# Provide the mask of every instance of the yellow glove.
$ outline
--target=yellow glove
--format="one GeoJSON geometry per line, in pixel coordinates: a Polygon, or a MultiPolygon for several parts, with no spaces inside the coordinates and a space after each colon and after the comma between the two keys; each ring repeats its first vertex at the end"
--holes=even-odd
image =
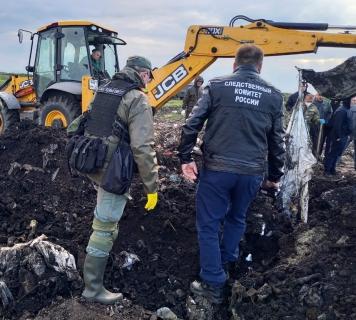
{"type": "Polygon", "coordinates": [[[145,206],[145,209],[149,211],[154,209],[156,207],[158,200],[158,194],[157,192],[155,193],[151,193],[147,194],[147,202],[145,206]]]}

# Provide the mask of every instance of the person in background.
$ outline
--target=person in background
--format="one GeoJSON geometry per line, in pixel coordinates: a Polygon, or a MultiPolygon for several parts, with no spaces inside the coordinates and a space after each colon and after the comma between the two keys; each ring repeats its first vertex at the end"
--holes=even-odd
{"type": "MultiPolygon", "coordinates": [[[[285,107],[287,111],[291,112],[297,101],[298,97],[298,91],[290,95],[286,102],[285,107]]],[[[307,90],[308,85],[306,81],[302,81],[301,86],[302,91],[304,94],[304,98],[306,94],[310,94],[309,93],[307,90]]]]}
{"type": "Polygon", "coordinates": [[[202,88],[203,82],[204,84],[204,80],[201,76],[197,76],[199,77],[195,78],[193,86],[187,90],[184,98],[182,107],[185,112],[185,118],[187,119],[189,116],[193,108],[197,103],[197,102],[201,96],[203,91],[202,88]]]}
{"type": "Polygon", "coordinates": [[[318,136],[318,132],[320,121],[320,117],[319,112],[317,108],[313,103],[314,96],[309,93],[305,95],[303,107],[303,113],[308,127],[309,133],[312,143],[313,154],[316,156],[317,154],[318,136]]]}
{"type": "Polygon", "coordinates": [[[350,129],[351,133],[351,140],[353,140],[354,152],[354,168],[356,171],[356,96],[354,96],[351,98],[350,105],[350,121],[351,127],[350,129]]]}
{"type": "Polygon", "coordinates": [[[102,73],[101,57],[101,53],[99,49],[93,49],[90,57],[93,70],[94,74],[99,74],[101,71],[102,73]]]}
{"type": "Polygon", "coordinates": [[[327,133],[328,133],[329,128],[328,124],[331,118],[333,111],[333,110],[329,101],[318,93],[316,93],[315,97],[314,95],[313,103],[317,108],[319,112],[320,118],[320,123],[318,133],[318,154],[320,157],[323,151],[327,133]]]}
{"type": "Polygon", "coordinates": [[[342,105],[335,111],[330,121],[330,132],[328,133],[326,147],[325,151],[324,168],[324,175],[336,175],[336,167],[338,159],[342,154],[348,142],[349,136],[351,132],[350,117],[349,113],[350,109],[350,105],[351,97],[342,101],[342,105]]]}

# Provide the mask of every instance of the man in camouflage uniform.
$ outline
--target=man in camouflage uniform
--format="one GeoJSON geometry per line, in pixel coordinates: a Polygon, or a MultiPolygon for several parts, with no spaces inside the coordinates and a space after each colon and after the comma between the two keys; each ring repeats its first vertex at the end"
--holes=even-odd
{"type": "Polygon", "coordinates": [[[308,127],[309,131],[309,133],[312,143],[313,154],[316,156],[317,155],[318,133],[319,125],[320,121],[320,117],[318,109],[313,103],[313,98],[314,98],[312,94],[307,94],[304,99],[303,111],[304,117],[308,127]]]}
{"type": "Polygon", "coordinates": [[[318,153],[319,157],[322,154],[325,141],[329,129],[329,125],[328,125],[332,115],[333,111],[330,103],[327,99],[323,97],[318,93],[316,93],[315,97],[314,95],[313,103],[317,108],[319,112],[320,118],[319,122],[320,122],[318,133],[318,141],[320,138],[320,143],[318,153]]]}
{"type": "Polygon", "coordinates": [[[185,109],[185,118],[187,119],[189,116],[193,108],[197,103],[202,94],[202,86],[204,81],[202,77],[198,76],[194,81],[194,85],[192,87],[188,89],[183,100],[183,104],[182,107],[184,111],[185,109]]]}
{"type": "MultiPolygon", "coordinates": [[[[151,78],[151,63],[144,57],[135,56],[128,58],[126,66],[114,76],[110,83],[104,86],[109,86],[111,90],[121,91],[123,86],[131,86],[132,89],[123,95],[118,105],[111,105],[115,98],[113,94],[98,92],[93,100],[89,118],[99,134],[94,134],[89,130],[90,125],[86,126],[85,136],[100,137],[108,146],[108,151],[103,169],[87,176],[98,186],[97,193],[97,200],[92,227],[93,231],[86,249],[87,253],[83,270],[85,289],[82,296],[88,300],[106,304],[112,304],[123,297],[121,293],[113,293],[105,289],[103,285],[103,278],[109,254],[118,235],[118,223],[122,215],[129,196],[128,194],[119,195],[108,192],[100,187],[102,179],[113,153],[121,140],[112,131],[113,119],[108,123],[100,123],[95,116],[94,107],[102,108],[102,113],[109,108],[116,111],[116,115],[128,128],[131,149],[148,198],[145,210],[154,210],[158,200],[157,192],[158,170],[156,155],[153,148],[154,140],[153,119],[152,110],[148,103],[146,94],[142,91],[151,78]],[[104,137],[100,132],[105,132],[104,137]]],[[[69,126],[68,131],[74,130],[76,123],[69,126]]]]}

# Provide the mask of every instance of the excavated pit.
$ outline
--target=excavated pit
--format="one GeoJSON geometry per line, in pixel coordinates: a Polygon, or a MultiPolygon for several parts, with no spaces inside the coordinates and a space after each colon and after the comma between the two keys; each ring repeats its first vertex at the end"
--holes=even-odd
{"type": "MultiPolygon", "coordinates": [[[[28,296],[21,295],[23,282],[19,281],[19,275],[0,275],[0,280],[7,279],[7,285],[14,296],[15,304],[12,309],[0,307],[0,315],[7,319],[139,319],[157,319],[155,313],[158,308],[169,307],[180,319],[356,319],[356,278],[355,263],[356,229],[355,220],[356,178],[350,167],[351,155],[347,154],[343,159],[343,178],[331,181],[324,179],[318,168],[311,183],[310,220],[308,224],[293,224],[280,217],[271,199],[259,195],[249,210],[247,231],[241,246],[241,259],[233,274],[233,278],[239,280],[232,286],[229,300],[219,307],[210,307],[198,299],[192,304],[189,297],[189,283],[197,278],[199,270],[194,208],[195,186],[183,180],[180,175],[178,160],[175,155],[182,120],[162,120],[163,114],[156,117],[156,146],[160,167],[159,206],[154,212],[146,214],[143,208],[145,201],[142,187],[137,179],[132,186],[133,200],[128,203],[120,224],[119,237],[110,257],[105,280],[107,288],[120,290],[126,299],[114,307],[109,307],[87,303],[80,298],[81,286],[72,286],[62,279],[52,282],[62,284],[35,287],[27,284],[28,296]],[[137,255],[140,261],[135,263],[130,270],[122,267],[123,251],[137,255]]],[[[65,132],[36,126],[26,121],[0,138],[0,247],[10,246],[27,241],[44,233],[50,241],[63,247],[75,256],[76,264],[81,275],[86,246],[91,230],[92,213],[95,205],[95,190],[87,178],[71,177],[64,159],[65,132]],[[37,227],[31,227],[32,219],[37,221],[37,227]]]]}

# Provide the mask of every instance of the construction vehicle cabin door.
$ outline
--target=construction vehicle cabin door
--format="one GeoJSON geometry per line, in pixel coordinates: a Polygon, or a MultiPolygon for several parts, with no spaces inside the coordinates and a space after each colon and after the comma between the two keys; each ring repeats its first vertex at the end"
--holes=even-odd
{"type": "Polygon", "coordinates": [[[104,72],[106,72],[110,77],[110,78],[114,76],[114,75],[118,70],[118,63],[117,59],[116,46],[113,44],[108,44],[104,45],[104,60],[103,58],[104,66],[104,72]]]}
{"type": "Polygon", "coordinates": [[[61,66],[60,81],[72,81],[81,82],[83,75],[90,75],[88,49],[85,36],[83,27],[63,27],[62,30],[63,37],[61,39],[61,52],[60,56],[61,62],[61,66]]]}
{"type": "Polygon", "coordinates": [[[41,33],[38,38],[38,44],[36,56],[34,76],[34,86],[38,97],[41,97],[43,93],[50,84],[56,82],[56,59],[57,41],[56,37],[57,29],[52,29],[41,33]]]}

